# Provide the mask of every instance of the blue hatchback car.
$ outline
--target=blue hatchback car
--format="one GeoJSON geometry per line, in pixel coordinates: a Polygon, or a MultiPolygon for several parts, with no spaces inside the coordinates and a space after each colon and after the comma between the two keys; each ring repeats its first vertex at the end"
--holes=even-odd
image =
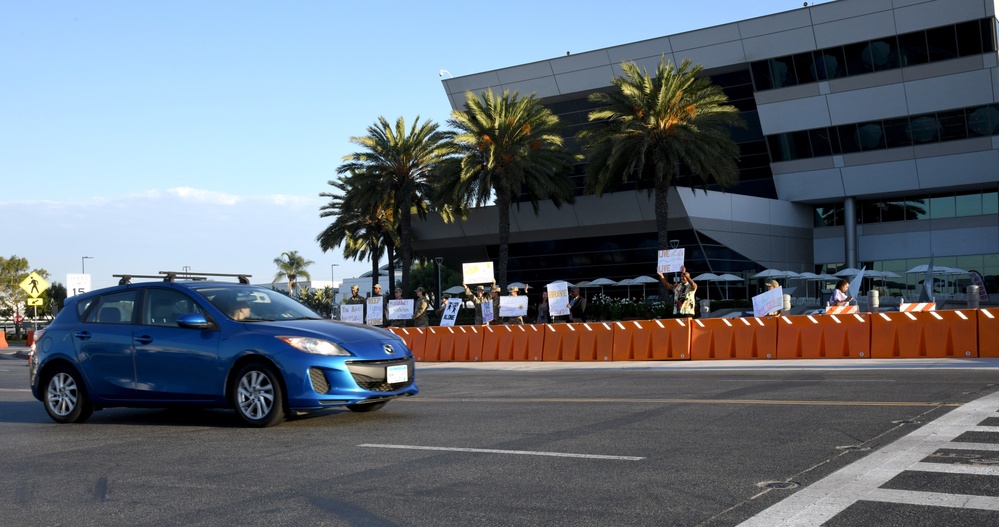
{"type": "Polygon", "coordinates": [[[341,405],[357,413],[377,410],[396,397],[416,395],[413,355],[402,340],[384,329],[328,320],[281,292],[251,285],[208,280],[222,275],[193,276],[164,273],[165,277],[121,275],[121,285],[67,298],[64,308],[47,328],[35,334],[35,349],[30,361],[30,378],[33,395],[42,402],[50,417],[58,423],[84,422],[95,410],[112,407],[163,407],[176,406],[231,407],[246,424],[260,428],[279,424],[289,415],[341,405]],[[163,278],[158,281],[131,284],[132,278],[163,278]]]}

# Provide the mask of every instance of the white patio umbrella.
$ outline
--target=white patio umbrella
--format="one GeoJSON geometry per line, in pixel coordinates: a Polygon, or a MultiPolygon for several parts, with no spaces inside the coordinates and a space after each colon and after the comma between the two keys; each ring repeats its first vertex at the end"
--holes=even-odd
{"type": "MultiPolygon", "coordinates": [[[[710,282],[718,280],[719,276],[713,273],[707,272],[708,273],[703,273],[692,279],[696,282],[694,283],[701,281],[710,282]]],[[[706,298],[710,301],[710,286],[706,286],[706,298]]]]}
{"type": "Polygon", "coordinates": [[[599,278],[592,281],[590,281],[587,287],[600,287],[601,294],[603,294],[603,286],[612,286],[618,283],[614,281],[606,278],[599,278]]]}
{"type": "Polygon", "coordinates": [[[626,279],[619,281],[614,285],[621,286],[627,286],[627,295],[629,299],[630,297],[630,286],[632,285],[636,285],[632,279],[626,279]]]}
{"type": "Polygon", "coordinates": [[[647,297],[646,296],[646,285],[653,283],[659,283],[658,279],[648,276],[643,275],[632,279],[632,282],[637,285],[640,284],[643,286],[643,298],[647,297]]]}
{"type": "Polygon", "coordinates": [[[515,282],[508,284],[507,288],[509,292],[512,288],[516,287],[521,290],[524,290],[526,286],[524,283],[518,282],[515,282]]]}
{"type": "Polygon", "coordinates": [[[590,283],[590,281],[585,280],[578,282],[574,286],[577,287],[581,289],[586,288],[590,283]]]}
{"type": "Polygon", "coordinates": [[[776,269],[767,269],[752,276],[752,278],[781,278],[786,277],[788,272],[776,269]]]}
{"type": "MultiPolygon", "coordinates": [[[[832,276],[840,277],[844,277],[855,276],[861,272],[861,270],[849,267],[837,272],[832,276]]],[[[865,273],[869,275],[869,271],[864,271],[865,273]]]]}
{"type": "Polygon", "coordinates": [[[736,275],[727,273],[718,276],[717,281],[721,282],[725,282],[726,288],[726,298],[727,300],[729,295],[728,284],[730,282],[744,282],[745,279],[736,275]]]}
{"type": "Polygon", "coordinates": [[[458,285],[449,288],[443,291],[443,293],[450,294],[459,294],[464,292],[464,286],[458,285]]]}

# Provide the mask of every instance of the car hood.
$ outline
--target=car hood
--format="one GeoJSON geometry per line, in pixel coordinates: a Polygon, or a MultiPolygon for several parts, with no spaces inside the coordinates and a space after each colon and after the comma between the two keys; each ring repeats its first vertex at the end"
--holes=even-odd
{"type": "Polygon", "coordinates": [[[395,340],[400,340],[397,336],[383,329],[365,325],[328,320],[311,320],[274,321],[263,323],[246,323],[251,328],[282,336],[308,336],[325,339],[334,342],[346,344],[361,342],[395,340]]]}

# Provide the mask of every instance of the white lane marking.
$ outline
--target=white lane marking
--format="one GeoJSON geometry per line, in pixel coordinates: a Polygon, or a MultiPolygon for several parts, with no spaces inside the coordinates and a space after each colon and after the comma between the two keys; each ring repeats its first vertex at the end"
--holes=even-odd
{"type": "Polygon", "coordinates": [[[990,510],[998,510],[999,502],[997,498],[880,489],[881,486],[902,472],[923,466],[922,460],[937,450],[952,448],[970,449],[968,443],[952,443],[953,439],[976,427],[987,418],[994,417],[999,406],[999,392],[994,392],[955,409],[905,436],[784,499],[741,524],[740,527],[791,527],[820,526],[853,504],[860,500],[912,503],[990,510]],[[927,496],[935,498],[928,502],[927,496]]]}
{"type": "Polygon", "coordinates": [[[979,443],[965,443],[949,443],[943,448],[955,450],[968,450],[991,451],[999,451],[999,444],[979,443]]]}
{"type": "Polygon", "coordinates": [[[934,506],[956,508],[967,508],[984,510],[999,511],[999,499],[994,497],[969,495],[935,493],[931,492],[907,491],[888,489],[875,489],[866,495],[864,500],[925,506],[934,506]]]}
{"type": "Polygon", "coordinates": [[[526,455],[561,457],[610,460],[637,461],[645,459],[644,457],[603,455],[533,451],[508,450],[494,449],[462,448],[450,447],[438,447],[411,445],[367,444],[360,444],[359,447],[400,449],[442,451],[501,454],[526,455]]]}
{"type": "Polygon", "coordinates": [[[29,389],[0,389],[0,393],[18,393],[29,392],[30,394],[31,390],[29,389]]]}
{"type": "Polygon", "coordinates": [[[941,473],[999,476],[999,467],[995,466],[981,465],[970,465],[947,463],[919,462],[907,470],[915,471],[941,473]]]}

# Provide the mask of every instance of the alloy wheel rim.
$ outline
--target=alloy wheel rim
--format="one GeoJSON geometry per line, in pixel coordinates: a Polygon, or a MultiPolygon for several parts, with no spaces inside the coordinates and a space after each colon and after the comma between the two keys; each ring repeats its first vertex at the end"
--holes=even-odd
{"type": "Polygon", "coordinates": [[[261,371],[250,371],[240,379],[238,387],[238,405],[242,414],[251,419],[261,419],[270,413],[274,403],[274,387],[269,377],[261,371]]]}
{"type": "Polygon", "coordinates": [[[47,400],[50,410],[58,416],[65,416],[72,412],[76,406],[78,399],[78,388],[76,382],[71,375],[64,373],[58,373],[49,381],[47,389],[47,400]]]}

